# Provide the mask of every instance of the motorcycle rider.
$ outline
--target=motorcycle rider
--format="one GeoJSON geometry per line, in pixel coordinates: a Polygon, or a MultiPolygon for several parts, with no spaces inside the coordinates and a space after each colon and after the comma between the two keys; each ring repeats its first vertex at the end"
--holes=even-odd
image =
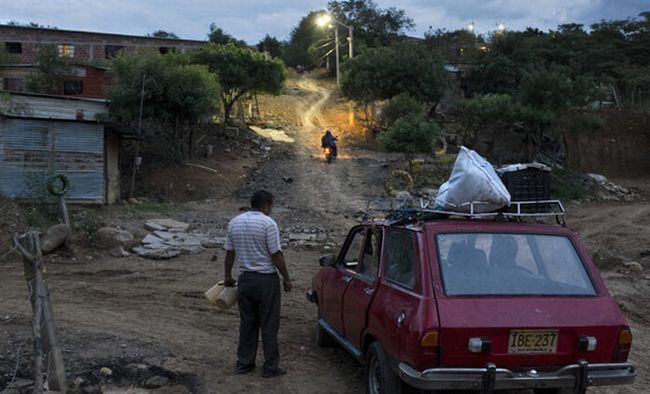
{"type": "Polygon", "coordinates": [[[336,143],[337,139],[328,128],[321,140],[322,144],[322,148],[326,148],[328,147],[332,150],[332,154],[335,158],[337,155],[337,147],[336,143]]]}

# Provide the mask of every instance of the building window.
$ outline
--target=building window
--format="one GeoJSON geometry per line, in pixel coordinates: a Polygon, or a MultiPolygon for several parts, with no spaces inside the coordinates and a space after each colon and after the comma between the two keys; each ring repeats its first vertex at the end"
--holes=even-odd
{"type": "Polygon", "coordinates": [[[24,82],[22,78],[4,78],[3,81],[3,89],[6,91],[23,91],[24,89],[24,82]]]}
{"type": "Polygon", "coordinates": [[[62,57],[73,58],[74,56],[75,49],[74,45],[66,44],[62,44],[58,45],[58,53],[59,57],[62,57]]]}
{"type": "Polygon", "coordinates": [[[80,80],[65,80],[63,84],[63,91],[64,95],[79,95],[83,93],[83,82],[80,80]]]}
{"type": "Polygon", "coordinates": [[[5,52],[9,54],[21,54],[22,52],[22,43],[18,42],[5,42],[5,52]]]}
{"type": "Polygon", "coordinates": [[[123,49],[123,46],[117,45],[107,45],[104,47],[105,57],[106,59],[110,59],[115,57],[119,55],[121,50],[123,49]]]}

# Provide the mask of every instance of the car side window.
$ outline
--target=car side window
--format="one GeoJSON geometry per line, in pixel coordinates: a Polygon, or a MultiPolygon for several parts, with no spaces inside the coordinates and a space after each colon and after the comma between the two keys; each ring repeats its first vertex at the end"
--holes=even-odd
{"type": "Polygon", "coordinates": [[[386,279],[409,289],[414,289],[416,284],[415,238],[415,234],[413,232],[401,230],[391,230],[388,234],[387,254],[385,262],[384,275],[386,279]]]}
{"type": "Polygon", "coordinates": [[[363,259],[357,271],[359,274],[371,279],[377,278],[381,253],[382,231],[380,228],[376,227],[368,231],[364,242],[363,251],[363,259]]]}
{"type": "Polygon", "coordinates": [[[360,259],[365,235],[365,229],[359,228],[352,236],[352,240],[348,243],[348,247],[345,253],[342,262],[343,266],[348,269],[355,270],[359,264],[360,259]]]}

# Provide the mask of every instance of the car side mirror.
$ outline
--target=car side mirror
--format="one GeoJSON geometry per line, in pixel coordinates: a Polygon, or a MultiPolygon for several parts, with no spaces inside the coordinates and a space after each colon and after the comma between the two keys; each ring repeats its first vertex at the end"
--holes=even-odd
{"type": "Polygon", "coordinates": [[[323,256],[319,259],[319,263],[321,267],[326,267],[335,265],[336,259],[334,255],[325,255],[327,256],[323,256]]]}

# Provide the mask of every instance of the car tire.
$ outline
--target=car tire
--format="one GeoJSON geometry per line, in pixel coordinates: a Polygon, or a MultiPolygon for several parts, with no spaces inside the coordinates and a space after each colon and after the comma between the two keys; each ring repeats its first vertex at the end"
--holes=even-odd
{"type": "Polygon", "coordinates": [[[365,370],[366,382],[366,394],[402,394],[402,384],[400,379],[392,370],[387,356],[382,347],[378,342],[373,342],[369,347],[366,356],[365,370]]]}
{"type": "Polygon", "coordinates": [[[318,347],[324,348],[333,347],[336,343],[333,337],[326,331],[323,328],[319,323],[321,316],[320,309],[319,309],[317,322],[316,323],[316,342],[318,347]]]}

